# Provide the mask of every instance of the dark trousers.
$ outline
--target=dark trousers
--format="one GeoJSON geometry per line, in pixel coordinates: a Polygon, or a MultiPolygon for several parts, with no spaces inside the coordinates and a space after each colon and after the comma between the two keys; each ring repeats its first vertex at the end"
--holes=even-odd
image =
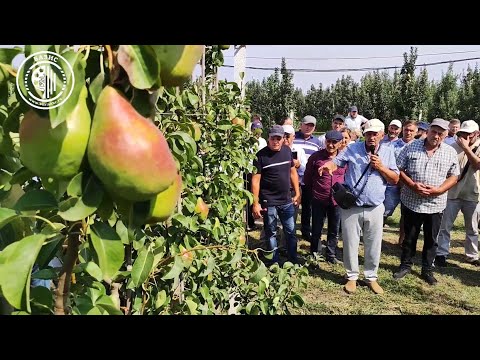
{"type": "MultiPolygon", "coordinates": [[[[255,224],[255,220],[252,213],[253,207],[249,200],[247,198],[247,203],[246,207],[247,215],[248,227],[253,228],[254,228],[255,224]]],[[[245,187],[248,191],[252,192],[252,174],[250,173],[246,175],[245,187]]]]}
{"type": "Polygon", "coordinates": [[[430,214],[418,213],[409,209],[402,204],[402,208],[401,209],[404,220],[405,238],[402,244],[401,268],[411,268],[413,264],[413,258],[416,252],[416,247],[419,234],[422,225],[423,223],[424,237],[424,244],[422,254],[422,272],[428,272],[432,271],[438,245],[437,238],[440,228],[443,212],[430,214]]]}
{"type": "Polygon", "coordinates": [[[311,235],[311,208],[312,194],[311,189],[304,185],[301,185],[301,204],[302,208],[301,217],[301,231],[302,235],[307,236],[311,235]]]}
{"type": "Polygon", "coordinates": [[[336,258],[336,249],[338,242],[338,237],[340,222],[340,213],[339,206],[334,206],[332,202],[328,203],[322,202],[316,199],[312,199],[311,208],[312,206],[312,227],[311,246],[310,250],[312,253],[318,251],[318,247],[324,222],[326,216],[328,220],[327,237],[327,247],[326,252],[327,258],[331,259],[336,258]]]}

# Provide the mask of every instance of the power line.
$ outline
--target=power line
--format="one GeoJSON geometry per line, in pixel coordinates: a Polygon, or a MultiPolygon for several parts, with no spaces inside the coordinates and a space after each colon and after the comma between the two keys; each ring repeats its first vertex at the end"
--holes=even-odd
{"type": "MultiPolygon", "coordinates": [[[[296,72],[319,73],[344,72],[372,71],[380,70],[401,69],[403,66],[385,66],[383,67],[374,67],[352,68],[328,69],[314,69],[296,68],[286,69],[289,71],[296,72]]],[[[443,64],[447,64],[467,61],[476,60],[480,59],[480,57],[473,57],[475,58],[470,58],[451,60],[420,64],[416,65],[418,67],[423,67],[443,64]]],[[[260,67],[246,66],[246,69],[275,71],[275,69],[279,69],[279,67],[271,68],[273,67],[260,67]]],[[[231,68],[235,66],[231,65],[223,65],[225,67],[231,68]]]]}
{"type": "MultiPolygon", "coordinates": [[[[311,58],[295,57],[267,57],[251,56],[247,56],[247,59],[254,59],[275,60],[280,60],[284,58],[287,60],[316,60],[314,61],[323,60],[357,60],[380,59],[403,58],[403,55],[398,55],[394,56],[383,56],[361,57],[317,57],[311,58]]],[[[447,55],[455,54],[476,53],[480,52],[480,50],[473,50],[472,51],[468,51],[446,52],[440,53],[420,54],[416,57],[430,56],[447,55]]],[[[235,57],[232,55],[226,55],[223,57],[235,57]]]]}

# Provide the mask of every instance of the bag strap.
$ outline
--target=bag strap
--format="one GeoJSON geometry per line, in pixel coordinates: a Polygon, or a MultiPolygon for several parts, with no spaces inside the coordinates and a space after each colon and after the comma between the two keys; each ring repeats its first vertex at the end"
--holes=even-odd
{"type": "MultiPolygon", "coordinates": [[[[470,165],[470,161],[468,159],[467,162],[461,175],[457,182],[459,182],[464,178],[468,170],[470,165]]],[[[475,154],[478,149],[480,146],[477,146],[471,151],[475,154]]]]}
{"type": "Polygon", "coordinates": [[[361,180],[364,176],[368,170],[371,164],[369,163],[363,172],[361,176],[357,182],[354,186],[352,190],[353,190],[357,187],[361,180]]]}

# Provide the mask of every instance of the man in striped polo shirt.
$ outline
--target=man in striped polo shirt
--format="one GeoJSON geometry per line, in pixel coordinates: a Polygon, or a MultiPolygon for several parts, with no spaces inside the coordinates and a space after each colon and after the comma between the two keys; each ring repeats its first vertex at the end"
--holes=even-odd
{"type": "MultiPolygon", "coordinates": [[[[294,146],[303,148],[306,155],[306,161],[316,151],[320,150],[320,142],[318,138],[313,136],[316,124],[316,118],[310,115],[308,115],[302,118],[300,131],[295,134],[294,146]]],[[[301,219],[301,228],[302,236],[305,240],[310,241],[311,235],[311,201],[312,197],[311,190],[305,186],[303,179],[303,175],[299,179],[301,186],[301,204],[302,208],[301,219]]]]}
{"type": "Polygon", "coordinates": [[[447,191],[456,184],[459,173],[459,165],[456,150],[443,142],[449,127],[449,122],[443,119],[437,118],[431,122],[426,139],[418,139],[405,146],[398,156],[397,161],[401,180],[404,185],[401,189],[402,212],[404,219],[405,238],[402,244],[401,264],[397,272],[392,276],[396,279],[401,279],[411,271],[419,234],[422,224],[424,232],[424,242],[422,254],[422,266],[421,277],[430,285],[434,285],[438,282],[433,275],[434,262],[438,245],[437,238],[440,229],[443,213],[447,203],[447,191]]]}

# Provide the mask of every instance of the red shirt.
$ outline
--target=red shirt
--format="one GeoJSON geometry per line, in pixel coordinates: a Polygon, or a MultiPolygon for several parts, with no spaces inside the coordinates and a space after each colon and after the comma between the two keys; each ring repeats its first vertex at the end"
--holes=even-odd
{"type": "Polygon", "coordinates": [[[339,167],[334,171],[332,176],[327,172],[323,172],[322,176],[319,175],[318,170],[322,165],[334,159],[329,157],[328,153],[324,148],[312,154],[307,163],[304,178],[305,185],[311,187],[314,200],[315,199],[327,203],[333,202],[334,205],[337,205],[333,198],[331,189],[333,184],[338,183],[344,183],[345,174],[347,167],[343,168],[339,167]]]}

